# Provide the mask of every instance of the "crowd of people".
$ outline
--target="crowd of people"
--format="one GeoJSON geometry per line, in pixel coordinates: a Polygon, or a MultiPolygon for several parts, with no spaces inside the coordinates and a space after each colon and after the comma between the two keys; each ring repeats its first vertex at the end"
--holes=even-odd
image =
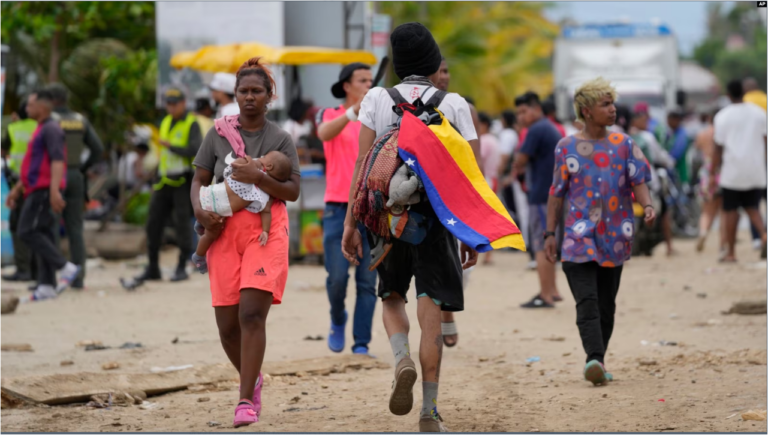
{"type": "MultiPolygon", "coordinates": [[[[261,369],[266,349],[266,320],[272,305],[281,305],[289,271],[289,224],[285,203],[299,198],[301,164],[321,157],[327,170],[323,234],[330,331],[327,344],[331,352],[345,351],[348,314],[345,303],[351,266],[355,275],[356,301],[352,318],[352,353],[368,355],[376,299],[382,300],[384,324],[396,363],[388,408],[395,415],[407,415],[413,408],[413,389],[420,374],[409,345],[410,323],[405,309],[410,282],[415,279],[418,322],[421,329],[419,359],[423,394],[418,429],[423,432],[447,431],[437,408],[443,348],[455,346],[459,338],[455,313],[464,310],[469,276],[479,258],[476,246],[452,233],[453,219],[443,224],[421,189],[406,210],[417,218],[420,243],[394,237],[385,244],[353,214],[357,184],[366,177],[364,165],[370,150],[396,162],[382,147],[405,112],[431,106],[459,132],[459,148],[473,156],[489,187],[500,197],[523,236],[540,284],[535,296],[520,306],[525,309],[554,308],[562,299],[555,275],[561,266],[576,302],[577,324],[586,357],[583,378],[597,385],[614,380],[605,367],[606,350],[612,333],[623,263],[632,256],[636,203],[643,223],[652,226],[658,214],[669,255],[674,255],[671,215],[675,200],[662,185],[696,186],[703,204],[698,247],[701,251],[713,222],[722,209],[721,262],[736,262],[734,249],[740,208],[748,215],[765,256],[766,228],[758,207],[766,192],[766,111],[755,102],[754,80],[731,81],[726,88],[732,104],[702,116],[703,127],[692,137],[683,125],[684,112],[673,108],[663,122],[651,118],[646,103],[625,108],[611,83],[598,77],[583,84],[574,94],[575,121],[563,125],[556,119],[554,102],[529,91],[515,98],[515,109],[503,111],[498,122],[459,94],[450,92],[449,65],[427,27],[407,22],[391,32],[392,62],[400,83],[390,89],[374,86],[371,66],[357,63],[343,67],[329,91],[341,104],[313,111],[312,104],[298,99],[291,104],[290,119],[281,126],[266,117],[276,94],[271,70],[256,57],[245,62],[235,74],[217,73],[210,85],[217,112],[206,98],[198,98],[193,113],[181,88],[171,87],[162,94],[167,114],[158,127],[160,151],[156,170],[146,170],[150,133],[137,126],[132,149],[121,161],[119,177],[128,185],[140,187],[152,179],[147,232],[148,266],[136,281],[162,280],[159,255],[166,219],[173,218],[179,255],[172,281],[186,281],[188,261],[208,276],[216,321],[223,350],[240,374],[240,393],[235,409],[234,427],[257,423],[260,417],[263,381],[261,369]],[[691,145],[704,156],[702,168],[695,174],[686,158],[691,145]],[[655,210],[654,196],[660,196],[661,210],[655,210]],[[315,136],[322,146],[310,145],[315,136]]],[[[54,298],[68,287],[83,288],[85,252],[82,243],[85,173],[102,155],[102,145],[85,118],[66,109],[66,92],[58,85],[29,94],[2,142],[8,175],[15,183],[6,203],[12,210],[17,271],[3,280],[36,280],[32,300],[54,298]],[[60,214],[70,243],[69,261],[55,245],[60,214]],[[33,269],[30,252],[37,258],[33,269]]],[[[399,162],[412,177],[411,162],[399,162]]],[[[482,262],[494,262],[489,250],[482,262]]]]}

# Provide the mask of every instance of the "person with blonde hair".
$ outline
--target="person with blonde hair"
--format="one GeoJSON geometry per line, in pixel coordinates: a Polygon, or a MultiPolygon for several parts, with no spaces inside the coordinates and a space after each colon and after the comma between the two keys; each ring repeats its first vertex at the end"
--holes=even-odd
{"type": "Polygon", "coordinates": [[[574,106],[577,117],[585,126],[583,130],[560,141],[555,150],[554,174],[547,205],[547,230],[544,234],[546,259],[553,264],[556,260],[557,243],[555,237],[555,229],[563,210],[563,204],[567,199],[567,215],[564,222],[564,237],[561,254],[563,269],[576,302],[577,324],[584,349],[587,354],[584,378],[597,386],[613,379],[604,366],[604,357],[613,330],[617,296],[623,265],[630,257],[634,232],[633,202],[632,193],[645,210],[645,221],[650,223],[656,218],[647,184],[651,179],[650,167],[640,147],[626,133],[609,133],[608,128],[616,122],[615,89],[604,78],[597,78],[582,85],[575,93],[574,106]]]}

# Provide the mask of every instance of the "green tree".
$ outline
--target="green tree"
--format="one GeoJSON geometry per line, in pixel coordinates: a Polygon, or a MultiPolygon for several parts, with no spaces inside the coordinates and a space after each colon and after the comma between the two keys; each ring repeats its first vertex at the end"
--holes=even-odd
{"type": "Polygon", "coordinates": [[[36,56],[24,56],[38,72],[44,72],[42,79],[49,83],[59,81],[60,65],[77,46],[91,38],[112,38],[120,40],[132,47],[143,47],[155,44],[154,13],[154,4],[150,2],[102,2],[96,1],[74,2],[2,2],[1,9],[3,18],[1,24],[2,40],[17,49],[36,56]],[[22,41],[21,48],[15,45],[22,41]]]}
{"type": "Polygon", "coordinates": [[[103,58],[101,62],[102,70],[99,80],[99,93],[93,104],[96,110],[94,122],[102,126],[109,139],[117,143],[122,141],[124,133],[135,123],[155,123],[160,115],[155,104],[155,95],[158,72],[157,53],[153,50],[135,50],[123,56],[112,56],[103,58]]]}
{"type": "Polygon", "coordinates": [[[147,81],[149,71],[156,71],[155,5],[151,2],[60,2],[2,2],[0,9],[2,13],[1,36],[4,43],[10,46],[6,88],[7,110],[12,112],[18,105],[20,98],[34,88],[53,82],[62,82],[70,91],[72,109],[83,113],[92,120],[96,129],[109,142],[122,142],[123,129],[127,124],[127,120],[154,121],[155,80],[147,81]],[[150,107],[139,109],[135,103],[135,93],[141,91],[151,95],[142,97],[140,101],[151,101],[150,107]],[[102,96],[109,92],[131,87],[134,92],[111,95],[109,99],[102,96]],[[109,121],[104,113],[120,114],[121,120],[109,121]],[[133,70],[123,64],[127,61],[137,62],[133,70]]]}
{"type": "Polygon", "coordinates": [[[544,18],[542,13],[547,4],[536,2],[381,2],[381,12],[393,16],[393,26],[412,21],[419,21],[430,29],[448,62],[451,73],[451,90],[475,99],[478,109],[496,113],[513,106],[514,97],[528,90],[533,90],[543,95],[550,93],[552,89],[552,79],[550,61],[554,40],[558,32],[558,26],[544,18]]]}
{"type": "Polygon", "coordinates": [[[736,2],[731,9],[726,10],[721,2],[708,4],[708,37],[704,40],[694,49],[693,58],[703,67],[711,69],[722,83],[735,79],[739,79],[751,76],[757,79],[763,89],[766,90],[766,27],[753,3],[736,2]],[[746,45],[742,48],[728,50],[728,39],[732,37],[741,37],[746,45]]]}

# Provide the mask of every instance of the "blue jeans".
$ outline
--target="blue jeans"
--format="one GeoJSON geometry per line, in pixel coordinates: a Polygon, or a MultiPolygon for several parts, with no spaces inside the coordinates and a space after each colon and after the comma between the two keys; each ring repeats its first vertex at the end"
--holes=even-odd
{"type": "MultiPolygon", "coordinates": [[[[350,264],[342,254],[341,245],[346,214],[346,206],[328,203],[323,216],[323,239],[325,267],[328,273],[326,285],[330,306],[331,321],[336,325],[343,324],[350,264]]],[[[359,225],[363,243],[363,257],[355,271],[357,294],[353,323],[353,333],[354,341],[353,350],[358,347],[367,347],[371,340],[372,322],[377,298],[376,293],[376,271],[372,272],[368,270],[370,263],[370,250],[364,226],[359,225]]]]}

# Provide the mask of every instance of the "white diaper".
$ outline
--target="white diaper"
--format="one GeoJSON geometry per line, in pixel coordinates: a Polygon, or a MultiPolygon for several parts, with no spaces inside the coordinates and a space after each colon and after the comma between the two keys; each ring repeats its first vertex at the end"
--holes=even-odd
{"type": "Polygon", "coordinates": [[[226,186],[222,183],[218,183],[213,185],[200,187],[199,196],[202,209],[206,211],[210,211],[216,213],[221,216],[229,217],[233,215],[230,203],[227,195],[226,186]]]}

